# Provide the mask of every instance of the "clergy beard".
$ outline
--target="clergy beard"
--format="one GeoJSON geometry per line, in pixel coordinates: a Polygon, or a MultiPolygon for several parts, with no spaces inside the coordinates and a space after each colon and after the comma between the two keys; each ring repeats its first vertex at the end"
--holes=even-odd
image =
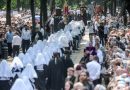
{"type": "Polygon", "coordinates": [[[57,62],[58,58],[56,57],[53,59],[55,60],[55,64],[57,64],[57,62]]]}
{"type": "Polygon", "coordinates": [[[57,61],[59,59],[57,57],[53,57],[55,58],[53,59],[57,61]]]}

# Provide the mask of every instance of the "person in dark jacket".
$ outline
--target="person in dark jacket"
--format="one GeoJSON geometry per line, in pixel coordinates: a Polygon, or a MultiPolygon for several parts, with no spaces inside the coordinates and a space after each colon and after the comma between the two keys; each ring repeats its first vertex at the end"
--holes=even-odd
{"type": "Polygon", "coordinates": [[[69,55],[67,51],[65,51],[64,54],[63,58],[62,56],[61,59],[63,61],[64,67],[64,73],[66,79],[67,74],[67,70],[69,67],[73,67],[74,65],[72,60],[69,55]]]}
{"type": "Polygon", "coordinates": [[[79,63],[85,68],[86,68],[86,65],[89,61],[89,57],[90,55],[88,50],[84,49],[84,55],[81,59],[79,63]]]}
{"type": "Polygon", "coordinates": [[[47,77],[48,75],[47,86],[47,90],[63,90],[64,86],[64,66],[62,61],[59,55],[59,53],[54,53],[54,56],[52,60],[50,60],[48,67],[48,73],[47,77]]]}
{"type": "Polygon", "coordinates": [[[100,23],[100,26],[98,28],[98,33],[100,40],[100,44],[104,45],[104,27],[103,23],[100,23]]]}

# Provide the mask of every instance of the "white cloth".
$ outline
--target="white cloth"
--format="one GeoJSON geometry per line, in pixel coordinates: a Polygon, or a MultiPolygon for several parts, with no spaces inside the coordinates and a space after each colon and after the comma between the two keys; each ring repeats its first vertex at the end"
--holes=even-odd
{"type": "Polygon", "coordinates": [[[35,60],[34,61],[34,65],[37,66],[45,64],[47,64],[45,60],[45,58],[42,53],[38,53],[35,60]]]}
{"type": "Polygon", "coordinates": [[[53,16],[50,20],[49,26],[50,25],[54,25],[54,20],[53,16]]]}
{"type": "Polygon", "coordinates": [[[22,40],[20,36],[16,35],[17,36],[13,36],[12,45],[17,45],[21,46],[22,40]]]}
{"type": "Polygon", "coordinates": [[[6,60],[2,60],[2,62],[0,64],[0,78],[9,78],[13,76],[11,69],[9,65],[6,60]]]}
{"type": "Polygon", "coordinates": [[[44,50],[42,54],[46,57],[45,58],[47,65],[48,65],[51,59],[48,54],[48,52],[44,52],[44,50]]]}
{"type": "Polygon", "coordinates": [[[25,55],[23,54],[25,53],[20,53],[18,56],[18,57],[22,62],[25,55]]]}
{"type": "Polygon", "coordinates": [[[87,69],[88,73],[89,71],[90,79],[95,80],[100,78],[101,66],[98,62],[94,61],[92,61],[86,64],[87,69]]]}
{"type": "Polygon", "coordinates": [[[31,83],[27,77],[26,76],[21,78],[24,82],[27,87],[27,90],[34,90],[31,83]]]}
{"type": "Polygon", "coordinates": [[[22,79],[17,79],[13,85],[10,90],[28,90],[27,87],[27,86],[22,79]]]}
{"type": "Polygon", "coordinates": [[[22,61],[24,66],[26,66],[28,63],[33,64],[33,62],[29,53],[26,53],[24,56],[22,61]]]}
{"type": "Polygon", "coordinates": [[[78,15],[82,14],[81,13],[80,10],[77,10],[76,13],[78,15]]]}
{"type": "Polygon", "coordinates": [[[31,64],[27,64],[27,65],[23,71],[22,70],[21,77],[27,76],[25,77],[28,77],[30,79],[38,78],[36,71],[35,71],[33,66],[31,64]]]}
{"type": "Polygon", "coordinates": [[[108,34],[109,30],[109,26],[107,25],[105,25],[104,28],[104,34],[108,34]]]}
{"type": "Polygon", "coordinates": [[[43,37],[44,35],[44,29],[42,27],[40,31],[42,34],[43,37]]]}
{"type": "Polygon", "coordinates": [[[11,68],[17,68],[20,69],[18,68],[23,68],[23,63],[22,62],[18,57],[14,57],[14,58],[11,64],[11,68]]]}
{"type": "Polygon", "coordinates": [[[31,40],[31,34],[30,30],[24,30],[23,28],[21,38],[24,40],[31,40]]]}
{"type": "Polygon", "coordinates": [[[60,42],[58,42],[61,47],[59,48],[68,47],[69,47],[69,42],[68,38],[64,35],[60,36],[58,41],[60,42]]]}
{"type": "Polygon", "coordinates": [[[96,31],[98,31],[98,27],[99,25],[97,21],[95,21],[94,26],[96,31]]]}
{"type": "Polygon", "coordinates": [[[97,55],[99,59],[99,62],[100,64],[103,63],[103,53],[99,48],[97,51],[97,55]]]}
{"type": "Polygon", "coordinates": [[[94,29],[93,26],[90,26],[89,29],[89,34],[90,34],[94,33],[94,29]]]}

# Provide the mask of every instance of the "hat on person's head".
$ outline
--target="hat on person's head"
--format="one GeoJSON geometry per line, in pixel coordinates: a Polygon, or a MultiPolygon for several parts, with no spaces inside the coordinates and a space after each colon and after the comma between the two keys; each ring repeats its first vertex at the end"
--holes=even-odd
{"type": "Polygon", "coordinates": [[[96,56],[97,54],[96,50],[95,52],[94,50],[91,54],[91,55],[96,56]]]}
{"type": "Polygon", "coordinates": [[[64,54],[67,55],[71,52],[68,51],[64,51],[64,54]]]}
{"type": "Polygon", "coordinates": [[[74,73],[74,68],[72,67],[70,67],[66,70],[69,71],[73,71],[74,73]]]}
{"type": "Polygon", "coordinates": [[[86,50],[86,49],[83,50],[85,54],[86,50]]]}
{"type": "Polygon", "coordinates": [[[81,65],[77,65],[76,70],[81,70],[81,65]]]}

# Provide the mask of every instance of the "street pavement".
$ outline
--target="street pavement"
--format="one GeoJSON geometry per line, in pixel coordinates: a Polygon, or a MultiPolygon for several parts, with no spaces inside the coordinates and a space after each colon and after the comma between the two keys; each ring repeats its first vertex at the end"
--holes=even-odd
{"type": "Polygon", "coordinates": [[[86,25],[85,30],[85,34],[82,38],[81,42],[80,43],[79,50],[73,52],[71,56],[72,61],[73,59],[74,64],[78,64],[80,60],[83,56],[83,52],[85,47],[88,45],[89,41],[89,31],[86,25]]]}

